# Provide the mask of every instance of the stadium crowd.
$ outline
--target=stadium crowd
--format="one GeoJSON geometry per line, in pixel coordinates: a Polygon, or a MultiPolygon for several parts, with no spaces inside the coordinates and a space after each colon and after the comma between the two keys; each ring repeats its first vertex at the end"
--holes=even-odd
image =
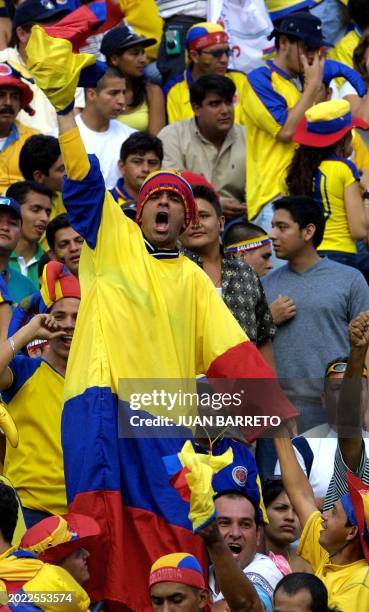
{"type": "Polygon", "coordinates": [[[0,608],[5,611],[220,612],[369,612],[369,0],[0,0],[0,608]]]}

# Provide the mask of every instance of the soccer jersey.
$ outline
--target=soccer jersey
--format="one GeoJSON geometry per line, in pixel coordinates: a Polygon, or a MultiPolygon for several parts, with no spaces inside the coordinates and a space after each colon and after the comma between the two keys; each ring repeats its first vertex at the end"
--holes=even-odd
{"type": "Polygon", "coordinates": [[[297,551],[302,558],[310,563],[316,576],[321,579],[328,591],[328,604],[330,608],[335,607],[342,612],[349,612],[369,609],[369,564],[364,558],[355,562],[344,565],[337,565],[330,562],[328,554],[319,544],[319,538],[322,525],[322,515],[316,510],[309,518],[302,532],[297,551]]]}
{"type": "Polygon", "coordinates": [[[362,34],[357,26],[356,28],[347,33],[344,37],[340,39],[330,52],[328,53],[328,57],[335,60],[347,65],[353,69],[353,56],[354,52],[360,41],[362,34]]]}
{"type": "MultiPolygon", "coordinates": [[[[189,66],[185,72],[174,79],[169,81],[165,87],[165,91],[167,94],[167,110],[169,123],[172,123],[192,118],[194,114],[190,101],[190,95],[189,88],[193,82],[189,66]]],[[[241,72],[230,70],[224,75],[232,80],[236,88],[235,101],[235,122],[244,124],[245,122],[243,107],[243,98],[247,80],[246,75],[241,72]]]]}
{"type": "Polygon", "coordinates": [[[110,190],[110,192],[116,202],[121,206],[125,205],[128,203],[134,202],[134,198],[125,190],[124,185],[123,178],[120,178],[117,182],[114,188],[110,190]]]}
{"type": "Polygon", "coordinates": [[[246,166],[246,198],[249,218],[253,219],[260,211],[262,207],[278,195],[281,190],[280,185],[286,175],[287,169],[292,159],[297,144],[279,142],[276,137],[288,118],[288,113],[297,103],[301,97],[301,93],[292,79],[288,74],[276,66],[272,61],[268,61],[266,66],[255,69],[248,74],[243,102],[246,124],[247,161],[246,166]]]}
{"type": "Polygon", "coordinates": [[[333,154],[321,162],[314,180],[314,199],[323,204],[326,218],[326,223],[323,240],[318,249],[322,251],[328,250],[339,251],[349,253],[356,253],[357,251],[355,240],[351,236],[345,205],[344,194],[346,188],[360,179],[358,170],[353,162],[336,154],[333,154]]]}
{"type": "Polygon", "coordinates": [[[13,374],[13,384],[2,393],[3,400],[8,404],[8,409],[20,433],[19,447],[14,448],[7,444],[4,468],[4,474],[12,483],[25,507],[54,514],[62,514],[67,512],[61,443],[61,419],[64,378],[41,358],[31,358],[18,355],[10,362],[9,366],[13,374]]]}

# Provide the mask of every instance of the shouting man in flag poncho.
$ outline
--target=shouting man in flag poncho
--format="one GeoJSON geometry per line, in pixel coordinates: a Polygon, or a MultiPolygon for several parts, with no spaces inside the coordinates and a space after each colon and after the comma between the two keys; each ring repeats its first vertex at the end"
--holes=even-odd
{"type": "MultiPolygon", "coordinates": [[[[118,388],[128,388],[132,379],[195,379],[197,374],[220,378],[274,378],[274,374],[225,306],[205,273],[175,249],[178,236],[196,218],[196,207],[190,185],[175,171],[156,172],[146,179],[138,196],[137,224],[126,217],[105,187],[97,157],[86,155],[72,111],[76,85],[93,73],[93,56],[75,53],[72,45],[58,29],[34,26],[27,48],[28,66],[35,80],[48,97],[58,113],[60,143],[67,173],[63,188],[63,199],[72,227],[85,238],[79,269],[82,298],[66,376],[62,434],[67,494],[71,511],[93,515],[100,523],[107,544],[101,547],[99,581],[95,578],[92,596],[115,602],[115,609],[151,610],[146,587],[151,565],[161,555],[180,550],[195,554],[207,571],[207,560],[201,539],[193,533],[188,517],[188,506],[171,487],[162,457],[179,452],[184,442],[165,436],[155,438],[121,437],[121,421],[130,410],[128,402],[118,405],[118,388]]],[[[283,419],[295,416],[295,411],[274,382],[273,413],[283,419]]],[[[263,408],[266,415],[271,403],[263,408]]]]}

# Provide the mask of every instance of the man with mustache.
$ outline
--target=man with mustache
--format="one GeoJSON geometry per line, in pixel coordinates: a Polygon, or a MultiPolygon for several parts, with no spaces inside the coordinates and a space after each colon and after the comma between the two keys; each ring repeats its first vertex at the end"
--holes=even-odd
{"type": "Polygon", "coordinates": [[[22,175],[19,168],[19,153],[26,139],[37,132],[32,128],[26,126],[15,119],[22,108],[27,112],[32,113],[29,105],[33,98],[33,94],[30,88],[25,82],[21,80],[19,73],[7,63],[0,63],[0,192],[4,193],[10,184],[22,179],[22,175]]]}

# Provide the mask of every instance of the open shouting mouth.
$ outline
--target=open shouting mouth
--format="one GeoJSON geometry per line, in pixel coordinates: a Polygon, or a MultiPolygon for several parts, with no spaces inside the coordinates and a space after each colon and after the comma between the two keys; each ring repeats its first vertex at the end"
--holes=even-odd
{"type": "Polygon", "coordinates": [[[157,232],[161,232],[163,233],[168,231],[169,223],[169,216],[167,211],[160,211],[156,214],[155,221],[155,229],[157,232]]]}

